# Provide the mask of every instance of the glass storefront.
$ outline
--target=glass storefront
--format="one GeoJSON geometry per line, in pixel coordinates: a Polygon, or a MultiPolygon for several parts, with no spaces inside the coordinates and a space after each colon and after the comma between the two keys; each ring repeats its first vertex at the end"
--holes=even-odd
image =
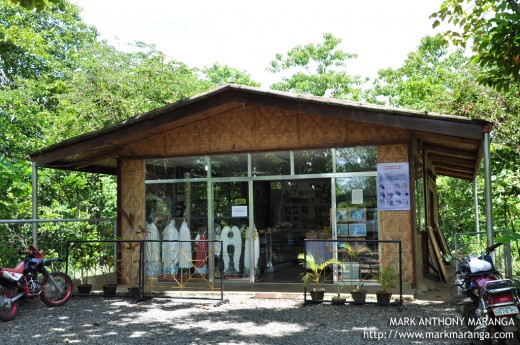
{"type": "MultiPolygon", "coordinates": [[[[297,261],[297,255],[306,251],[304,239],[308,238],[355,239],[379,239],[379,232],[376,190],[377,148],[373,146],[297,151],[286,151],[191,157],[182,157],[148,160],[146,164],[146,201],[147,223],[153,223],[157,230],[159,238],[172,239],[172,230],[179,240],[182,227],[184,239],[217,239],[223,242],[222,253],[208,259],[205,267],[196,271],[211,274],[213,278],[242,279],[271,282],[301,282],[301,269],[297,261]],[[224,267],[221,271],[209,267],[224,267]]],[[[163,260],[161,268],[154,273],[160,277],[165,274],[182,274],[179,261],[163,260]]],[[[184,255],[193,257],[197,255],[197,248],[187,248],[184,255]]],[[[337,255],[342,260],[340,249],[335,254],[329,247],[324,255],[337,255]]],[[[378,248],[369,248],[371,253],[378,253],[378,248]]]]}

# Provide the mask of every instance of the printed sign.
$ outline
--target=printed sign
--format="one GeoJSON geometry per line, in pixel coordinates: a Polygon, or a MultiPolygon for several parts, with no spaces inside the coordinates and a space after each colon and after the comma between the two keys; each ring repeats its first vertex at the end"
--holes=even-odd
{"type": "Polygon", "coordinates": [[[381,163],[377,165],[378,191],[378,206],[379,210],[410,210],[410,204],[409,165],[406,161],[402,163],[381,163]]]}

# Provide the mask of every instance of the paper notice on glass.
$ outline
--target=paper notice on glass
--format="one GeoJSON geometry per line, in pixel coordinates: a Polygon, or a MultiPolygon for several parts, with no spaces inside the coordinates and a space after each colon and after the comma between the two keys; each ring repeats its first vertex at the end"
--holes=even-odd
{"type": "Polygon", "coordinates": [[[377,165],[378,189],[378,206],[379,210],[410,210],[410,185],[409,166],[407,162],[401,163],[382,163],[377,165]]]}
{"type": "Polygon", "coordinates": [[[363,204],[363,189],[353,189],[352,192],[352,204],[363,204]]]}
{"type": "Polygon", "coordinates": [[[232,206],[232,217],[247,217],[247,206],[232,206]]]}

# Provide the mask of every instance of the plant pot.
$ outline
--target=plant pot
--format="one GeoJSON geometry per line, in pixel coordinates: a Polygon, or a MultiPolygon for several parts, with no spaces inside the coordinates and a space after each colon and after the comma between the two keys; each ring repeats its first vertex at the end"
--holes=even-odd
{"type": "Polygon", "coordinates": [[[81,295],[90,295],[92,288],[92,284],[78,284],[77,286],[78,294],[81,295]]]}
{"type": "Polygon", "coordinates": [[[313,288],[315,289],[310,290],[309,292],[311,296],[311,298],[314,304],[318,304],[323,302],[325,291],[326,290],[321,288],[319,289],[313,288]]]}
{"type": "Polygon", "coordinates": [[[104,296],[115,296],[116,294],[117,288],[117,284],[105,284],[107,285],[103,285],[104,296]]]}
{"type": "Polygon", "coordinates": [[[130,287],[131,288],[128,288],[130,298],[131,297],[140,297],[140,288],[138,287],[130,287]]]}
{"type": "Polygon", "coordinates": [[[376,294],[377,302],[382,305],[386,305],[390,303],[390,299],[392,294],[388,292],[376,292],[376,294]]]}
{"type": "Polygon", "coordinates": [[[333,305],[344,305],[346,302],[346,298],[342,297],[338,297],[337,296],[333,297],[331,302],[332,302],[333,305]]]}
{"type": "Polygon", "coordinates": [[[356,304],[365,304],[366,300],[366,292],[362,291],[352,291],[351,294],[355,305],[356,304]]]}

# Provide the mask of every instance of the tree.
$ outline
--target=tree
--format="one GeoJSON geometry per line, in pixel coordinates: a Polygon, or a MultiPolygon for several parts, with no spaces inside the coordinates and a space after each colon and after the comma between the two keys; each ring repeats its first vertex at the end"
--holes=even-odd
{"type": "Polygon", "coordinates": [[[36,9],[37,11],[41,11],[45,9],[49,2],[50,3],[58,4],[62,2],[62,0],[11,0],[12,3],[17,4],[27,9],[27,10],[31,10],[36,9]]]}
{"type": "Polygon", "coordinates": [[[208,80],[212,82],[216,86],[221,86],[230,83],[259,87],[261,84],[252,80],[250,74],[245,71],[241,71],[237,69],[231,67],[227,65],[220,65],[219,63],[215,63],[211,66],[202,68],[202,71],[208,80]]]}
{"type": "Polygon", "coordinates": [[[133,44],[133,53],[120,52],[105,42],[96,42],[80,51],[81,58],[75,73],[67,83],[64,89],[55,96],[59,106],[54,115],[55,129],[64,134],[55,133],[55,138],[62,140],[68,137],[101,128],[127,119],[131,117],[188,97],[211,88],[212,84],[200,79],[196,69],[190,68],[184,63],[169,59],[152,45],[139,42],[133,44]]]}
{"type": "Polygon", "coordinates": [[[13,4],[8,0],[0,0],[0,86],[16,88],[16,79],[25,78],[47,78],[50,82],[68,77],[63,73],[72,73],[78,60],[78,51],[96,40],[97,32],[94,28],[89,27],[81,21],[78,8],[65,2],[58,5],[50,4],[46,10],[41,12],[29,11],[13,4]]]}
{"type": "Polygon", "coordinates": [[[453,25],[457,29],[446,31],[445,35],[456,45],[466,46],[473,42],[472,48],[475,53],[474,59],[482,68],[478,81],[495,87],[499,90],[507,90],[511,84],[520,84],[520,3],[516,0],[445,0],[442,4],[440,10],[432,14],[430,18],[435,18],[433,26],[437,28],[443,21],[453,25]]]}
{"type": "Polygon", "coordinates": [[[290,77],[282,77],[282,81],[272,84],[271,88],[275,90],[285,91],[322,96],[328,96],[341,99],[352,99],[356,100],[360,98],[362,79],[358,76],[351,76],[345,70],[347,60],[352,59],[357,57],[357,55],[345,52],[337,48],[342,40],[327,32],[323,36],[325,41],[321,44],[315,44],[311,43],[303,46],[299,45],[291,49],[286,56],[280,54],[276,54],[275,59],[271,61],[267,70],[273,73],[279,73],[283,71],[296,70],[297,72],[290,77]]]}
{"type": "Polygon", "coordinates": [[[448,42],[439,35],[433,37],[429,36],[423,37],[416,51],[409,53],[402,66],[396,69],[389,68],[378,71],[378,76],[373,83],[372,89],[368,90],[365,96],[367,100],[373,103],[387,103],[392,106],[411,109],[432,111],[448,113],[460,113],[460,109],[453,106],[453,91],[465,76],[460,72],[467,61],[461,49],[448,55],[448,42]]]}
{"type": "MultiPolygon", "coordinates": [[[[484,119],[493,123],[492,161],[494,218],[496,228],[519,232],[520,211],[518,201],[520,197],[520,169],[520,143],[518,135],[518,119],[517,114],[520,109],[520,100],[518,88],[514,85],[506,92],[500,92],[491,87],[478,82],[482,68],[466,58],[461,50],[449,53],[449,44],[442,36],[424,37],[417,50],[409,54],[402,66],[396,69],[379,70],[378,77],[367,94],[367,99],[396,106],[419,110],[460,115],[472,118],[484,119]]],[[[467,206],[473,203],[472,184],[445,177],[436,179],[439,193],[441,221],[450,241],[452,231],[467,231],[473,228],[474,220],[474,212],[462,213],[470,210],[467,206]]],[[[479,175],[479,185],[484,185],[483,177],[479,175]]],[[[481,194],[479,200],[484,201],[481,194]]]]}

